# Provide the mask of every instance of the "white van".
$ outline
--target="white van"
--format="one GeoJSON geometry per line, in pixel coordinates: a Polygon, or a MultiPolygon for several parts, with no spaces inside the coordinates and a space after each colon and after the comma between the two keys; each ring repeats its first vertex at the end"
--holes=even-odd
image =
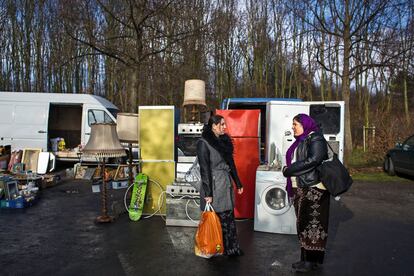
{"type": "Polygon", "coordinates": [[[63,138],[67,148],[75,148],[79,145],[84,145],[88,142],[90,134],[90,126],[92,123],[115,122],[118,109],[115,105],[103,98],[95,95],[83,94],[43,93],[11,92],[0,92],[0,145],[11,145],[12,150],[28,148],[39,148],[43,151],[53,151],[51,141],[57,138],[63,138]]]}

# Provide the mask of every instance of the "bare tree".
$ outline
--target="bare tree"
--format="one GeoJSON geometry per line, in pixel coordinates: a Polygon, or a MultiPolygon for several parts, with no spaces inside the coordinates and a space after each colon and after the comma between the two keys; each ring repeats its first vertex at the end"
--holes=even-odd
{"type": "Polygon", "coordinates": [[[407,82],[408,82],[407,78],[411,69],[412,71],[412,64],[410,61],[413,57],[413,50],[414,20],[414,6],[410,6],[406,11],[400,11],[406,13],[399,17],[404,20],[399,21],[401,32],[400,45],[402,54],[401,58],[402,70],[404,78],[403,79],[403,104],[406,121],[409,125],[411,120],[409,111],[408,94],[407,82]]]}
{"type": "Polygon", "coordinates": [[[236,97],[238,71],[240,70],[240,56],[237,50],[238,38],[239,31],[237,11],[237,1],[231,0],[227,1],[221,1],[213,10],[211,30],[211,41],[210,54],[214,62],[213,66],[214,70],[214,74],[213,72],[216,93],[215,94],[219,101],[226,97],[236,97]]]}
{"type": "MultiPolygon", "coordinates": [[[[345,132],[345,150],[347,154],[344,156],[349,156],[352,151],[352,142],[350,112],[350,90],[351,82],[358,73],[362,73],[374,66],[384,66],[384,64],[377,64],[375,61],[367,63],[362,62],[358,63],[355,62],[356,54],[355,56],[356,45],[365,39],[362,34],[371,26],[379,23],[392,29],[394,23],[392,14],[394,8],[399,5],[398,1],[381,1],[375,0],[361,1],[357,0],[331,1],[321,1],[305,0],[309,13],[306,18],[308,24],[312,27],[314,31],[326,34],[338,38],[340,42],[338,51],[341,58],[341,62],[337,69],[330,67],[326,59],[322,61],[317,54],[319,64],[326,70],[332,72],[340,77],[342,81],[342,97],[345,102],[346,107],[345,114],[346,119],[345,132]],[[321,5],[321,2],[326,2],[328,5],[321,5]],[[322,18],[321,14],[325,15],[322,18]]],[[[375,48],[378,43],[383,42],[372,40],[370,36],[367,42],[370,48],[375,48]]],[[[332,45],[325,45],[325,47],[332,47],[332,45]]]]}
{"type": "MultiPolygon", "coordinates": [[[[91,56],[98,54],[115,60],[122,65],[128,77],[126,81],[128,100],[131,104],[132,111],[136,111],[139,102],[145,102],[147,97],[154,99],[150,86],[147,85],[144,77],[146,64],[151,62],[150,57],[172,50],[177,43],[201,31],[206,27],[203,21],[196,22],[201,16],[192,17],[193,13],[185,12],[187,1],[162,0],[158,1],[148,1],[142,0],[138,1],[128,0],[116,2],[100,0],[92,1],[80,1],[76,4],[68,4],[69,9],[62,13],[69,21],[78,23],[65,25],[66,32],[73,39],[89,47],[92,51],[91,56]],[[187,22],[191,22],[195,24],[176,24],[174,28],[167,28],[165,22],[183,22],[184,18],[187,22]],[[113,33],[106,31],[108,27],[108,22],[112,22],[117,31],[113,33]],[[93,12],[88,14],[88,6],[94,6],[93,12]],[[90,25],[100,21],[96,26],[90,25]],[[96,20],[91,19],[92,15],[96,20]]],[[[197,67],[198,59],[194,59],[187,61],[197,67]]],[[[192,44],[191,49],[197,49],[197,45],[192,44]]],[[[157,97],[165,97],[160,92],[157,97]]],[[[198,57],[203,58],[202,53],[198,57]]],[[[202,16],[204,11],[200,10],[202,16]]]]}

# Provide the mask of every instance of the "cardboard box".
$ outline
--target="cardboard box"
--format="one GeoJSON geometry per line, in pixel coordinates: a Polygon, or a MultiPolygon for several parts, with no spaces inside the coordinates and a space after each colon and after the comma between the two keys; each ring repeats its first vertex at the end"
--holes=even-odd
{"type": "Polygon", "coordinates": [[[56,185],[57,183],[58,178],[55,175],[51,174],[44,174],[40,182],[37,186],[41,185],[40,186],[40,188],[43,189],[51,187],[56,185]]]}
{"type": "Polygon", "coordinates": [[[55,186],[57,183],[57,178],[55,176],[51,175],[45,175],[45,176],[42,180],[41,184],[41,188],[43,189],[55,186]]]}

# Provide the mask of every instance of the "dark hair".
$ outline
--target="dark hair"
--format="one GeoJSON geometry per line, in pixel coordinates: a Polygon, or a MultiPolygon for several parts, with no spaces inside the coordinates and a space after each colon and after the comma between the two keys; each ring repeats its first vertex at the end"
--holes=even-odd
{"type": "Polygon", "coordinates": [[[294,120],[302,124],[301,118],[301,114],[297,114],[297,115],[293,117],[293,121],[294,120]]]}
{"type": "Polygon", "coordinates": [[[210,117],[207,124],[204,128],[206,128],[210,130],[212,129],[212,125],[215,124],[219,124],[224,117],[220,115],[216,115],[218,114],[214,115],[210,116],[210,117]]]}

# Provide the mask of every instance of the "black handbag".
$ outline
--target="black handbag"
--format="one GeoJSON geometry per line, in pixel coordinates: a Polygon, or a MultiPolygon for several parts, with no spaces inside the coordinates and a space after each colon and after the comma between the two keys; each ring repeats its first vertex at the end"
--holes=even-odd
{"type": "Polygon", "coordinates": [[[323,161],[321,165],[317,167],[322,184],[324,185],[331,195],[336,196],[346,192],[352,186],[353,180],[345,166],[341,162],[338,158],[338,155],[334,152],[329,143],[327,143],[333,154],[332,158],[323,161]]]}

